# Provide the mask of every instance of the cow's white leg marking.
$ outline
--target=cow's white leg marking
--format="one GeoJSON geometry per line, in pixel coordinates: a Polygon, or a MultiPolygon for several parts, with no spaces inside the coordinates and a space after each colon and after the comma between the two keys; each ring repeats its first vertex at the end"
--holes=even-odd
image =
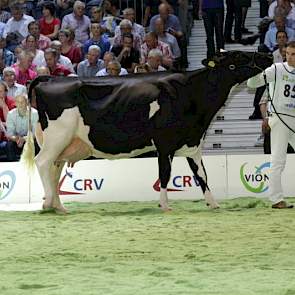
{"type": "Polygon", "coordinates": [[[56,120],[48,121],[48,127],[44,130],[43,135],[43,145],[40,151],[35,160],[43,186],[45,193],[45,200],[43,206],[44,209],[48,208],[52,208],[53,199],[56,195],[57,186],[55,186],[56,178],[56,170],[53,166],[58,157],[62,152],[71,142],[77,129],[78,119],[80,115],[77,107],[70,109],[65,109],[60,117],[56,120]]]}
{"type": "Polygon", "coordinates": [[[160,206],[163,211],[170,211],[173,209],[168,206],[168,201],[167,188],[162,188],[161,186],[160,191],[160,206]]]}
{"type": "Polygon", "coordinates": [[[168,211],[172,210],[168,205],[167,186],[170,178],[171,172],[171,159],[169,155],[164,155],[160,153],[159,152],[158,159],[159,174],[160,182],[160,206],[163,211],[168,211]]]}
{"type": "Polygon", "coordinates": [[[52,165],[53,169],[54,169],[53,173],[54,177],[54,187],[56,188],[56,192],[54,196],[53,195],[52,207],[55,209],[56,213],[66,214],[67,212],[66,208],[63,205],[60,199],[59,194],[58,184],[59,184],[60,177],[63,167],[65,163],[63,160],[52,165]]]}
{"type": "Polygon", "coordinates": [[[199,176],[203,182],[203,184],[200,183],[201,187],[203,191],[204,197],[207,204],[213,209],[219,208],[219,205],[215,200],[211,192],[208,187],[207,182],[207,177],[204,166],[202,162],[202,160],[201,149],[199,149],[197,153],[193,156],[190,157],[194,162],[197,166],[197,172],[195,172],[191,165],[190,165],[194,173],[194,174],[198,174],[195,176],[199,176]]]}

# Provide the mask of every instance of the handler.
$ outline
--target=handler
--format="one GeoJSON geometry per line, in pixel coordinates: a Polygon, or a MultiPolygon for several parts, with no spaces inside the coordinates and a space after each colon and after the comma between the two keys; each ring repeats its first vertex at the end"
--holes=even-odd
{"type": "Polygon", "coordinates": [[[293,206],[284,201],[281,180],[281,175],[285,167],[288,143],[290,143],[293,148],[295,148],[295,41],[293,41],[288,43],[286,53],[286,62],[282,63],[276,63],[265,70],[265,74],[261,73],[249,79],[247,83],[248,87],[255,88],[262,86],[269,82],[270,106],[270,111],[268,121],[271,131],[271,162],[270,185],[270,199],[272,202],[272,208],[282,209],[287,208],[293,208],[293,206]]]}

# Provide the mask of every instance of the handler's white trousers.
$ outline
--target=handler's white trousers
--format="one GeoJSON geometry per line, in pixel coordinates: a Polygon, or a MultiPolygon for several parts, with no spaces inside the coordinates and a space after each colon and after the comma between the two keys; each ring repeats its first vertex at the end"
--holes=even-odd
{"type": "MultiPolygon", "coordinates": [[[[285,167],[286,162],[288,142],[295,150],[295,134],[284,125],[277,116],[278,115],[273,114],[269,119],[269,125],[271,128],[271,164],[270,181],[269,185],[270,189],[270,197],[269,197],[273,204],[277,203],[283,200],[283,192],[282,188],[281,179],[282,173],[285,167]]],[[[281,117],[295,132],[295,118],[284,116],[281,115],[281,117]]]]}

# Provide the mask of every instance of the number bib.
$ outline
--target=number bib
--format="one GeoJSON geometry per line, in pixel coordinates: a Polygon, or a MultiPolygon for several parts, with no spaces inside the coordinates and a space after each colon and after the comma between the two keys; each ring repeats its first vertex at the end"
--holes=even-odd
{"type": "Polygon", "coordinates": [[[289,115],[294,115],[295,111],[295,74],[288,71],[282,62],[281,64],[275,64],[276,68],[276,81],[270,84],[274,85],[270,85],[273,91],[272,90],[273,103],[275,107],[277,112],[282,113],[291,114],[289,115]]]}

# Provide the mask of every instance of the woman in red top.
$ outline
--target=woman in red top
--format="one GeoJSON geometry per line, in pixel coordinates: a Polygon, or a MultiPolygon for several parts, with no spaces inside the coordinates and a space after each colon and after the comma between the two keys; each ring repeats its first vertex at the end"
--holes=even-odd
{"type": "Polygon", "coordinates": [[[55,6],[54,4],[49,2],[50,3],[44,3],[42,7],[42,11],[43,17],[39,20],[40,28],[40,32],[41,34],[46,36],[52,40],[57,38],[55,37],[57,37],[60,26],[61,23],[59,19],[55,17],[55,6]]]}
{"type": "MultiPolygon", "coordinates": [[[[16,107],[15,102],[13,98],[8,96],[7,95],[8,88],[5,82],[1,81],[0,82],[0,123],[5,129],[5,124],[8,112],[12,109],[16,107]]],[[[2,131],[1,133],[2,128],[0,128],[0,140],[5,140],[5,136],[4,135],[2,131]]]]}
{"type": "Polygon", "coordinates": [[[76,67],[78,63],[82,60],[82,52],[80,47],[75,46],[74,41],[69,30],[65,29],[62,30],[61,29],[58,35],[58,38],[62,45],[61,50],[61,54],[69,58],[71,61],[74,67],[76,67]]]}

